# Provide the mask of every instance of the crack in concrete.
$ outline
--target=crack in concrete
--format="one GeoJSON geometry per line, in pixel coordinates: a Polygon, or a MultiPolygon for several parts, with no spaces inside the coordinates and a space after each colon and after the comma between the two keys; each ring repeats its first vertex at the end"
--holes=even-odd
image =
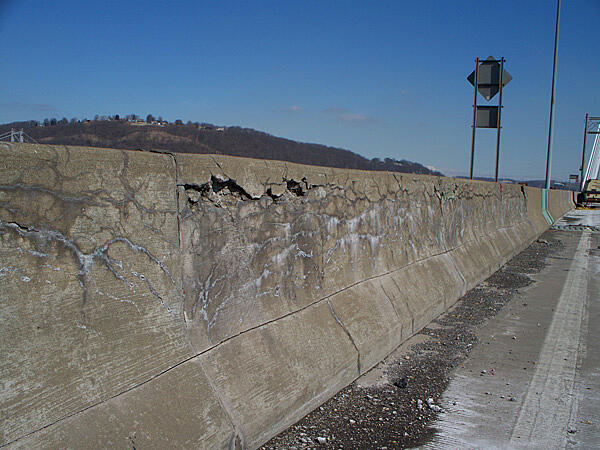
{"type": "Polygon", "coordinates": [[[398,311],[397,310],[392,298],[384,288],[382,283],[380,283],[380,287],[384,293],[384,294],[388,300],[394,311],[399,322],[401,323],[401,317],[398,311]]]}
{"type": "MultiPolygon", "coordinates": [[[[168,269],[162,262],[143,247],[136,244],[124,237],[116,237],[106,242],[102,247],[98,247],[91,253],[83,253],[76,244],[61,233],[53,230],[41,230],[14,222],[7,223],[0,221],[0,229],[12,230],[17,233],[20,237],[28,239],[39,239],[49,242],[57,242],[70,251],[76,257],[79,266],[77,276],[80,285],[82,289],[82,302],[84,306],[87,299],[87,280],[90,269],[93,265],[95,260],[101,261],[106,268],[119,280],[130,286],[130,282],[115,269],[114,265],[114,261],[109,258],[107,254],[110,246],[115,243],[123,243],[131,250],[135,252],[144,254],[166,274],[175,286],[175,282],[168,269]]],[[[172,309],[167,305],[162,297],[153,287],[149,280],[144,279],[151,293],[159,299],[162,307],[174,317],[172,309]]]]}
{"type": "Polygon", "coordinates": [[[461,293],[459,297],[459,298],[463,296],[467,291],[467,282],[464,276],[460,270],[454,257],[454,255],[450,255],[450,260],[454,268],[458,274],[461,279],[463,284],[463,288],[461,289],[461,293]]]}
{"type": "Polygon", "coordinates": [[[325,301],[329,307],[330,310],[335,320],[340,326],[348,337],[357,352],[357,376],[360,376],[361,372],[361,358],[360,351],[348,329],[345,326],[341,320],[336,314],[330,301],[330,299],[326,299],[325,301]]]}
{"type": "MultiPolygon", "coordinates": [[[[357,359],[358,373],[360,374],[361,370],[360,359],[360,353],[351,335],[339,318],[336,315],[330,302],[330,298],[338,292],[342,292],[368,280],[382,277],[406,268],[414,264],[428,259],[443,254],[453,251],[472,241],[468,241],[450,250],[446,249],[440,254],[428,256],[420,260],[416,260],[401,267],[357,282],[330,295],[289,313],[238,333],[223,340],[210,348],[203,351],[177,364],[166,369],[162,372],[126,390],[111,397],[114,398],[124,393],[143,385],[144,384],[151,381],[174,368],[203,354],[213,349],[219,345],[252,330],[270,323],[272,323],[289,316],[297,313],[322,301],[326,301],[335,319],[344,330],[349,337],[357,351],[358,355],[357,359]]],[[[257,198],[251,196],[240,186],[232,179],[221,180],[218,178],[211,175],[211,183],[213,177],[217,180],[217,192],[224,191],[223,194],[229,193],[239,197],[242,201],[249,200],[257,200],[265,196],[269,196],[275,200],[271,188],[266,189],[266,193],[257,198]],[[237,186],[240,190],[235,190],[237,186]]],[[[108,250],[108,246],[112,241],[107,244],[103,247],[95,249],[92,253],[86,254],[82,253],[75,245],[72,241],[69,241],[79,253],[76,252],[63,242],[65,247],[69,248],[74,252],[78,259],[80,264],[80,268],[79,272],[82,272],[82,267],[85,267],[85,275],[93,263],[95,258],[99,258],[103,263],[112,265],[113,261],[104,253],[108,250]]],[[[284,179],[288,192],[297,197],[304,196],[305,192],[301,184],[293,179],[292,180],[291,186],[285,178],[284,179]]],[[[305,177],[302,180],[306,190],[316,187],[322,186],[325,187],[330,187],[333,185],[309,185],[305,177]]],[[[181,215],[177,207],[177,212],[179,243],[179,249],[181,249],[181,234],[179,221],[181,215]]],[[[78,414],[92,407],[110,400],[111,399],[107,399],[96,404],[96,405],[92,405],[72,414],[68,417],[78,414]]],[[[39,230],[31,229],[27,227],[23,227],[15,223],[23,232],[40,232],[39,230]]],[[[171,155],[175,163],[176,179],[178,179],[177,166],[177,162],[175,157],[172,153],[154,151],[157,153],[166,153],[171,155]]],[[[122,281],[126,279],[117,272],[114,271],[109,267],[114,276],[122,281]]],[[[176,202],[180,194],[179,187],[184,187],[187,185],[176,184],[176,202]]],[[[42,429],[52,425],[64,419],[63,417],[52,424],[39,428],[42,429]]],[[[380,187],[377,184],[377,190],[379,194],[381,198],[382,196],[380,187]]],[[[372,205],[372,201],[365,196],[364,199],[372,205]]],[[[167,270],[167,273],[173,283],[175,282],[167,270]]],[[[134,250],[130,245],[135,245],[129,241],[128,247],[134,250]]],[[[398,314],[392,302],[392,305],[397,316],[398,314]]],[[[130,189],[129,185],[125,185],[126,189],[130,189]]],[[[132,201],[132,197],[128,197],[128,201],[132,201]]],[[[220,165],[215,160],[215,164],[220,167],[220,165]]],[[[136,207],[141,206],[134,202],[136,207]]],[[[155,262],[162,264],[158,259],[155,262]]],[[[431,197],[431,192],[426,193],[431,197]]],[[[207,377],[212,384],[212,380],[207,376],[207,377]]],[[[151,257],[150,253],[148,252],[147,256],[151,257]]],[[[31,434],[40,430],[37,430],[28,434],[31,434]]],[[[146,250],[141,247],[145,252],[147,252],[146,250]]],[[[127,170],[125,166],[123,170],[127,170]]],[[[440,200],[440,208],[441,206],[441,198],[440,200]]],[[[66,239],[62,234],[62,238],[66,239]]],[[[461,276],[463,274],[458,271],[461,276]]],[[[408,190],[402,189],[406,192],[408,190]]],[[[414,324],[413,326],[413,333],[414,331],[414,324]]]]}
{"type": "Polygon", "coordinates": [[[10,185],[0,185],[0,191],[21,191],[38,193],[42,193],[68,203],[82,203],[91,206],[101,206],[101,203],[93,202],[93,197],[103,192],[102,190],[91,191],[83,192],[90,195],[80,196],[72,196],[39,186],[33,185],[28,186],[18,183],[10,185]]]}
{"type": "Polygon", "coordinates": [[[216,385],[212,379],[208,374],[201,359],[197,360],[205,376],[214,395],[225,414],[226,417],[232,428],[233,434],[229,447],[232,450],[237,448],[238,439],[242,449],[245,447],[245,438],[240,424],[235,420],[235,416],[232,412],[233,407],[220,393],[216,385]]]}
{"type": "MultiPolygon", "coordinates": [[[[389,275],[405,269],[413,265],[427,260],[453,251],[475,240],[475,239],[462,244],[450,250],[437,254],[431,255],[420,260],[416,260],[401,267],[354,283],[301,308],[245,330],[222,340],[213,346],[191,356],[145,380],[106,399],[95,403],[80,410],[67,415],[28,433],[18,437],[11,441],[0,446],[2,448],[52,426],[65,420],[85,412],[90,409],[105,403],[113,399],[144,385],[152,381],[166,373],[184,364],[197,358],[223,344],[244,334],[286,318],[297,313],[314,306],[324,301],[329,302],[330,298],[337,294],[345,291],[359,284],[389,275]]],[[[502,229],[514,228],[522,224],[521,223],[508,227],[503,227],[502,229]]],[[[414,316],[411,334],[414,335],[414,316]]],[[[0,228],[7,225],[0,222],[0,228]]],[[[17,223],[13,227],[20,227],[17,223]]],[[[354,345],[358,353],[358,349],[352,340],[354,345]]],[[[356,365],[360,364],[359,358],[356,365]]],[[[28,230],[25,226],[23,230],[28,230]]],[[[360,352],[357,357],[360,358],[360,352]]],[[[394,283],[394,278],[391,278],[394,283]]]]}

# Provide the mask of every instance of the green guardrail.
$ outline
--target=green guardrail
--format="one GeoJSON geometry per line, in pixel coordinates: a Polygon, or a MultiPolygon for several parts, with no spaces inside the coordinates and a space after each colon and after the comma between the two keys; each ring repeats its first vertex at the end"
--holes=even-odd
{"type": "Polygon", "coordinates": [[[548,190],[543,188],[542,193],[542,212],[545,219],[548,224],[548,225],[552,225],[554,223],[554,219],[553,219],[549,209],[548,206],[548,190]]]}

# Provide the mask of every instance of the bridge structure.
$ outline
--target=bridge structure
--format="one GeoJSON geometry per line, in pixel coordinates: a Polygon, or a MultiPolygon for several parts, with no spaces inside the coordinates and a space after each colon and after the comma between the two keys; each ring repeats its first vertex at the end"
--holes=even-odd
{"type": "Polygon", "coordinates": [[[23,143],[24,141],[25,143],[25,134],[23,130],[20,130],[16,131],[12,128],[11,130],[2,134],[0,134],[0,141],[19,142],[23,143]]]}
{"type": "Polygon", "coordinates": [[[580,189],[583,190],[586,182],[591,179],[598,179],[600,170],[600,117],[590,117],[586,114],[584,133],[581,170],[581,184],[580,189]],[[585,160],[587,141],[587,135],[594,135],[594,141],[587,166],[585,166],[585,160]]]}

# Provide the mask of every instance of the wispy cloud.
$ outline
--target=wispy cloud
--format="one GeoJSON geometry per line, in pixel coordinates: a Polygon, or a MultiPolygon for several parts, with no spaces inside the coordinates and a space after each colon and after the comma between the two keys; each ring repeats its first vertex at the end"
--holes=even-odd
{"type": "Polygon", "coordinates": [[[345,113],[339,115],[339,118],[344,121],[351,122],[362,122],[367,121],[370,119],[369,118],[361,114],[353,113],[345,113]]]}
{"type": "Polygon", "coordinates": [[[345,108],[337,107],[331,107],[324,110],[323,109],[323,113],[333,115],[340,115],[345,113],[349,113],[350,111],[345,108]]]}
{"type": "Polygon", "coordinates": [[[283,108],[279,110],[280,112],[289,113],[299,113],[305,110],[304,109],[304,108],[298,105],[292,105],[283,108]]]}
{"type": "Polygon", "coordinates": [[[47,104],[39,103],[40,104],[34,103],[12,102],[7,103],[0,103],[0,108],[6,109],[10,109],[23,111],[24,110],[34,112],[58,112],[58,109],[51,105],[47,104]]]}
{"type": "Polygon", "coordinates": [[[334,117],[341,121],[346,122],[362,123],[366,122],[373,121],[373,119],[362,114],[356,113],[345,108],[339,107],[331,107],[322,111],[323,113],[334,117]]]}

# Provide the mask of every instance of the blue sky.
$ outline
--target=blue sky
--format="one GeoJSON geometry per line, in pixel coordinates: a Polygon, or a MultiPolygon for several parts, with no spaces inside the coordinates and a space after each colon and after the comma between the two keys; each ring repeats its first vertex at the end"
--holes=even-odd
{"type": "MultiPolygon", "coordinates": [[[[477,57],[504,56],[513,79],[504,92],[500,176],[543,179],[545,172],[556,5],[555,0],[525,0],[397,1],[385,2],[333,1],[177,2],[128,2],[34,1],[0,0],[0,122],[51,117],[92,117],[96,114],[152,114],[169,118],[249,127],[297,140],[346,148],[368,157],[407,159],[437,168],[448,175],[467,174],[470,148],[473,90],[466,80],[477,57]]],[[[594,46],[600,35],[600,0],[565,0],[562,4],[553,171],[553,178],[565,178],[579,168],[585,112],[600,116],[600,60],[594,46]]],[[[495,130],[477,130],[475,175],[490,176],[494,172],[495,130]]]]}

